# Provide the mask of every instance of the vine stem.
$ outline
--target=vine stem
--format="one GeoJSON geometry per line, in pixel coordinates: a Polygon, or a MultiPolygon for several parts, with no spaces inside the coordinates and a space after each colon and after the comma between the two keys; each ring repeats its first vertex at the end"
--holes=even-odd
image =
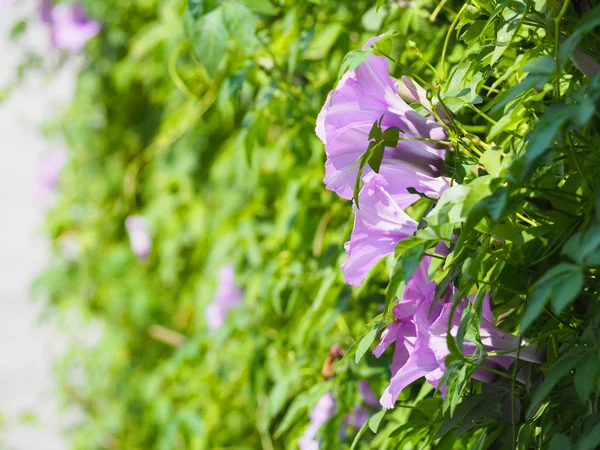
{"type": "MultiPolygon", "coordinates": [[[[517,350],[516,358],[514,364],[512,373],[511,388],[511,410],[512,424],[513,450],[517,449],[516,448],[516,441],[517,434],[516,429],[515,406],[515,401],[516,379],[517,375],[519,358],[520,356],[521,346],[519,346],[517,350]]],[[[519,343],[523,341],[520,335],[518,337],[519,343]]]]}
{"type": "Polygon", "coordinates": [[[444,41],[441,58],[441,81],[445,81],[445,59],[450,38],[451,35],[459,21],[460,17],[470,3],[470,1],[464,3],[462,7],[458,12],[450,26],[444,41]]]}
{"type": "Polygon", "coordinates": [[[190,99],[199,103],[202,99],[200,98],[190,89],[179,75],[177,71],[177,63],[179,56],[183,50],[187,49],[192,43],[191,39],[187,39],[179,43],[175,49],[172,52],[169,58],[167,67],[169,75],[172,81],[179,91],[181,92],[190,99]]]}
{"type": "Polygon", "coordinates": [[[444,6],[447,1],[448,0],[441,0],[432,13],[429,18],[429,20],[433,22],[434,21],[436,20],[437,16],[441,10],[444,6]]]}
{"type": "MultiPolygon", "coordinates": [[[[560,42],[560,23],[563,17],[566,13],[568,7],[570,3],[570,0],[564,0],[562,7],[559,12],[554,21],[555,29],[555,46],[554,50],[555,54],[555,63],[557,74],[560,72],[560,62],[559,58],[560,42]]],[[[560,97],[560,76],[556,80],[556,98],[560,97]]]]}

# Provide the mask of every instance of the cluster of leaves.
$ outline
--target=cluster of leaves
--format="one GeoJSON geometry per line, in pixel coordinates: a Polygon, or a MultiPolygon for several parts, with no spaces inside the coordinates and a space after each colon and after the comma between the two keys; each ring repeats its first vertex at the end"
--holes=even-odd
{"type": "MultiPolygon", "coordinates": [[[[54,244],[54,258],[35,285],[48,296],[48,313],[63,318],[66,327],[76,319],[100,328],[100,342],[75,344],[59,365],[65,401],[81,406],[87,417],[73,432],[74,448],[243,449],[295,448],[308,423],[308,412],[324,392],[333,391],[337,405],[335,416],[318,433],[322,448],[401,449],[513,448],[592,449],[600,444],[599,401],[600,348],[597,269],[600,243],[598,100],[600,96],[600,77],[589,70],[598,59],[600,10],[581,8],[587,2],[508,0],[386,2],[382,0],[130,0],[85,1],[90,14],[104,23],[101,35],[89,43],[75,99],[67,116],[53,126],[68,142],[70,161],[61,178],[60,199],[48,215],[46,229],[54,244]],[[359,290],[345,286],[339,269],[352,222],[350,205],[322,187],[324,151],[313,131],[317,114],[340,75],[361,63],[371,51],[389,58],[392,75],[419,79],[450,119],[447,128],[451,146],[447,158],[453,185],[436,204],[424,197],[409,212],[436,233],[420,232],[399,244],[395,257],[374,269],[359,290]],[[377,361],[368,349],[392,317],[390,307],[422,256],[442,240],[454,240],[454,247],[435,273],[439,297],[454,282],[460,297],[477,291],[477,301],[464,311],[458,336],[449,336],[445,399],[419,381],[403,392],[394,411],[376,412],[360,430],[339,434],[342,418],[361,401],[356,386],[364,378],[379,395],[389,380],[390,356],[377,361]],[[478,336],[482,297],[490,291],[499,326],[546,347],[547,364],[538,366],[518,360],[497,384],[484,386],[470,379],[475,367],[489,356],[484,350],[466,357],[461,352],[464,336],[478,336]],[[245,301],[216,333],[207,331],[203,310],[212,299],[218,267],[233,262],[245,301]],[[142,214],[149,219],[153,247],[148,263],[138,262],[129,247],[123,221],[130,214],[142,214]],[[321,369],[335,343],[347,352],[333,368],[334,377],[324,377],[321,369]],[[370,37],[389,32],[369,51],[358,50],[370,37]],[[66,251],[75,241],[79,252],[66,251]]],[[[399,131],[380,130],[375,123],[361,166],[379,167],[383,148],[398,141],[399,131]]]]}

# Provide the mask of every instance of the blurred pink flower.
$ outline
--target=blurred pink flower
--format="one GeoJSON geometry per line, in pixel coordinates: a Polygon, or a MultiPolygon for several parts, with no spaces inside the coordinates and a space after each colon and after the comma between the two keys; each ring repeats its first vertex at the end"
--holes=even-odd
{"type": "Polygon", "coordinates": [[[140,260],[145,262],[148,258],[152,247],[151,238],[146,218],[140,215],[133,215],[126,218],[125,223],[126,228],[129,238],[132,251],[138,258],[140,260]]]}
{"type": "Polygon", "coordinates": [[[235,283],[235,277],[234,270],[232,265],[227,265],[221,268],[218,278],[218,285],[214,297],[214,301],[205,309],[205,315],[209,328],[213,330],[220,328],[224,322],[230,309],[234,308],[241,303],[243,296],[243,291],[235,283]]]}
{"type": "Polygon", "coordinates": [[[66,149],[62,148],[53,151],[45,155],[42,159],[40,169],[34,185],[34,197],[43,204],[47,206],[54,200],[56,192],[56,188],[63,169],[67,163],[68,159],[66,149]]]}
{"type": "Polygon", "coordinates": [[[0,0],[0,10],[12,8],[11,7],[15,4],[16,0],[0,0]]]}
{"type": "Polygon", "coordinates": [[[84,9],[80,4],[58,4],[52,8],[48,1],[43,0],[40,6],[40,15],[42,20],[49,23],[52,43],[56,48],[74,53],[78,53],[82,51],[86,43],[100,32],[101,28],[99,23],[88,18],[84,9]]]}
{"type": "Polygon", "coordinates": [[[319,442],[316,438],[317,433],[321,426],[322,426],[333,417],[336,407],[332,393],[328,392],[321,397],[309,415],[310,419],[310,425],[298,442],[300,450],[319,450],[319,442]]]}
{"type": "Polygon", "coordinates": [[[362,399],[361,403],[353,408],[351,412],[346,415],[342,421],[339,433],[341,439],[345,439],[348,434],[348,428],[355,429],[360,429],[369,418],[371,414],[368,409],[363,406],[362,404],[379,409],[380,405],[378,400],[369,385],[365,380],[360,380],[358,389],[360,396],[362,399]]]}
{"type": "Polygon", "coordinates": [[[348,435],[348,429],[357,430],[361,428],[369,419],[371,414],[368,410],[363,407],[359,406],[355,406],[350,413],[347,414],[342,421],[339,432],[340,439],[345,439],[348,435]]]}
{"type": "Polygon", "coordinates": [[[52,17],[52,0],[40,0],[38,7],[39,16],[41,21],[48,24],[51,23],[52,17]]]}
{"type": "Polygon", "coordinates": [[[361,380],[359,383],[359,393],[363,399],[364,403],[370,406],[377,407],[379,406],[379,402],[373,391],[366,380],[361,380]]]}

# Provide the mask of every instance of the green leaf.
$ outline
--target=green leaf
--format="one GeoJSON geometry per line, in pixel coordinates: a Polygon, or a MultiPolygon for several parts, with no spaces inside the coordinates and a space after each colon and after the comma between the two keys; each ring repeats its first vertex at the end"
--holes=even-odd
{"type": "Polygon", "coordinates": [[[278,9],[268,0],[239,0],[253,12],[260,15],[265,15],[272,16],[277,15],[278,9]]]}
{"type": "Polygon", "coordinates": [[[288,408],[285,415],[279,424],[279,425],[275,431],[274,436],[277,438],[287,431],[301,416],[307,409],[311,404],[313,398],[309,395],[304,393],[297,396],[288,408]]]}
{"type": "Polygon", "coordinates": [[[25,20],[18,20],[18,21],[14,23],[10,30],[10,38],[14,40],[15,40],[24,34],[28,27],[28,22],[25,20]]]}
{"type": "Polygon", "coordinates": [[[351,445],[350,450],[355,450],[360,441],[363,435],[365,434],[368,429],[369,425],[369,421],[368,421],[363,424],[363,425],[358,432],[353,441],[351,445]]]}
{"type": "Polygon", "coordinates": [[[556,314],[560,314],[577,296],[583,287],[584,281],[583,275],[580,268],[576,266],[573,266],[571,271],[563,274],[555,280],[555,285],[554,283],[551,303],[553,309],[556,314]]]}
{"type": "Polygon", "coordinates": [[[471,189],[471,186],[465,185],[454,185],[443,192],[435,207],[427,216],[427,223],[432,226],[461,222],[464,218],[462,214],[465,200],[471,189]]]}
{"type": "Polygon", "coordinates": [[[600,424],[598,424],[582,439],[580,440],[578,445],[577,450],[596,450],[600,444],[600,424]]]}
{"type": "Polygon", "coordinates": [[[572,105],[561,104],[550,106],[527,137],[527,149],[522,159],[522,173],[520,179],[523,180],[537,168],[539,159],[545,154],[552,144],[555,138],[559,136],[563,127],[568,121],[573,109],[572,105]]]}
{"type": "Polygon", "coordinates": [[[188,10],[190,14],[194,20],[198,20],[202,15],[204,11],[204,0],[189,0],[188,5],[188,10]]]}
{"type": "Polygon", "coordinates": [[[597,376],[600,371],[600,361],[596,355],[591,355],[587,358],[575,369],[574,382],[575,389],[582,403],[587,403],[587,400],[596,387],[596,380],[597,376]]]}
{"type": "Polygon", "coordinates": [[[390,280],[387,287],[385,296],[386,300],[386,305],[390,305],[396,296],[399,287],[401,283],[404,279],[404,274],[402,268],[402,264],[403,264],[401,260],[397,260],[391,275],[390,280]]]}
{"type": "Polygon", "coordinates": [[[456,409],[453,415],[447,418],[443,421],[434,438],[435,439],[441,438],[454,428],[460,425],[460,424],[468,413],[473,409],[483,404],[487,405],[489,408],[491,395],[489,394],[479,395],[469,396],[463,399],[461,403],[457,405],[456,409]]]}
{"type": "Polygon", "coordinates": [[[469,25],[464,33],[463,32],[459,39],[463,41],[468,44],[470,44],[474,41],[478,39],[484,32],[486,28],[487,21],[483,20],[476,20],[469,25]]]}
{"type": "Polygon", "coordinates": [[[425,251],[428,246],[428,242],[422,242],[404,251],[399,259],[402,261],[402,268],[403,272],[404,280],[408,281],[412,277],[418,266],[423,256],[425,251]]]}
{"type": "Polygon", "coordinates": [[[370,418],[368,422],[369,424],[369,428],[373,433],[377,433],[378,430],[382,420],[388,410],[384,408],[382,410],[376,413],[370,418]]]}
{"type": "Polygon", "coordinates": [[[361,180],[364,169],[367,163],[371,157],[373,152],[373,143],[370,143],[367,150],[360,158],[359,166],[354,186],[353,197],[354,202],[357,208],[360,209],[359,200],[359,196],[361,185],[361,180]]]}
{"type": "Polygon", "coordinates": [[[548,300],[552,298],[553,309],[559,312],[571,302],[579,292],[583,284],[583,280],[580,267],[569,263],[560,263],[544,274],[533,286],[533,293],[530,297],[526,310],[521,322],[521,332],[524,332],[527,328],[539,315],[544,308],[548,300]]]}
{"type": "Polygon", "coordinates": [[[527,304],[526,309],[521,321],[520,328],[522,334],[536,318],[540,315],[551,295],[552,291],[550,284],[537,287],[531,296],[529,296],[529,300],[527,304]]]}
{"type": "Polygon", "coordinates": [[[571,450],[571,443],[567,435],[561,434],[555,434],[550,441],[548,446],[548,450],[571,450]]]}
{"type": "Polygon", "coordinates": [[[383,133],[381,129],[381,122],[383,118],[383,115],[379,120],[375,121],[372,126],[369,135],[369,140],[373,140],[378,142],[383,140],[383,133]]]}
{"type": "Polygon", "coordinates": [[[486,440],[488,436],[487,434],[487,430],[484,430],[478,437],[473,446],[471,450],[485,450],[488,446],[484,444],[486,444],[486,440]]]}
{"type": "Polygon", "coordinates": [[[501,396],[498,394],[491,394],[485,395],[484,401],[477,404],[475,407],[470,409],[464,417],[457,429],[454,436],[457,438],[476,427],[481,420],[486,419],[493,419],[499,421],[503,419],[501,411],[501,396]]]}
{"type": "Polygon", "coordinates": [[[372,146],[372,152],[370,157],[368,163],[371,168],[375,173],[379,173],[380,168],[381,164],[384,154],[384,146],[380,143],[372,146]]]}
{"type": "Polygon", "coordinates": [[[386,1],[387,0],[377,0],[376,7],[377,12],[379,9],[385,5],[386,1]]]}
{"type": "Polygon", "coordinates": [[[589,350],[577,351],[566,355],[557,361],[550,369],[542,385],[536,390],[531,403],[527,411],[527,417],[532,417],[538,407],[548,396],[554,387],[562,378],[570,373],[579,363],[582,359],[590,354],[589,350]]]}
{"type": "Polygon", "coordinates": [[[548,55],[544,55],[535,58],[527,62],[523,68],[524,73],[529,73],[544,74],[549,75],[553,73],[556,68],[554,58],[548,55]]]}
{"type": "Polygon", "coordinates": [[[570,257],[575,263],[589,267],[600,265],[600,260],[598,256],[600,252],[600,226],[594,225],[587,230],[585,234],[577,233],[568,240],[563,247],[562,254],[570,257]]]}
{"type": "Polygon", "coordinates": [[[577,47],[581,40],[583,39],[584,35],[590,33],[596,26],[600,25],[600,7],[596,7],[591,11],[586,13],[577,25],[573,33],[561,44],[559,52],[559,59],[561,66],[562,66],[577,47]]]}
{"type": "Polygon", "coordinates": [[[382,325],[381,321],[380,323],[375,324],[371,330],[361,339],[358,345],[355,356],[355,363],[358,364],[367,351],[368,351],[376,337],[382,325]]]}
{"type": "Polygon", "coordinates": [[[199,60],[206,69],[209,74],[214,77],[226,51],[229,33],[225,25],[221,8],[218,8],[203,16],[194,24],[193,32],[194,50],[199,60]]]}
{"type": "Polygon", "coordinates": [[[395,148],[398,144],[399,139],[400,135],[400,130],[397,128],[393,127],[389,127],[383,132],[383,136],[384,144],[386,147],[395,148]]]}
{"type": "Polygon", "coordinates": [[[503,12],[503,22],[496,35],[496,42],[491,61],[492,66],[496,63],[504,53],[512,41],[513,36],[518,30],[521,24],[521,19],[525,11],[525,4],[514,0],[511,3],[511,8],[506,8],[503,12]]]}
{"type": "Polygon", "coordinates": [[[257,18],[248,7],[241,3],[235,2],[227,2],[222,5],[224,22],[230,35],[239,42],[246,52],[250,52],[256,45],[256,32],[257,18]]]}
{"type": "Polygon", "coordinates": [[[493,114],[499,111],[508,103],[523,98],[525,93],[532,89],[536,88],[541,89],[547,80],[547,77],[533,74],[530,74],[521,81],[521,82],[505,91],[496,98],[494,106],[491,108],[490,113],[493,114]]]}
{"type": "Polygon", "coordinates": [[[343,74],[350,70],[354,70],[355,69],[366,60],[367,57],[372,54],[372,50],[361,51],[359,50],[353,50],[346,54],[342,62],[342,64],[338,73],[338,81],[343,75],[343,74]]]}
{"type": "Polygon", "coordinates": [[[485,199],[489,213],[490,217],[495,221],[499,221],[502,217],[506,207],[508,198],[509,187],[503,186],[498,189],[490,196],[485,199]]]}
{"type": "Polygon", "coordinates": [[[226,79],[221,87],[220,96],[226,99],[230,98],[242,89],[248,70],[248,68],[244,67],[226,79]]]}

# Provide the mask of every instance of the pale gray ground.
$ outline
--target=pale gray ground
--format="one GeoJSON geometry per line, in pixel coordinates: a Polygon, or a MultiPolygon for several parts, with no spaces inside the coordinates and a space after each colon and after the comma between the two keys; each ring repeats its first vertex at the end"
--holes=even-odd
{"type": "MultiPolygon", "coordinates": [[[[34,201],[32,190],[41,155],[59,143],[48,144],[39,130],[40,124],[52,115],[59,113],[73,89],[75,64],[71,64],[52,80],[40,73],[33,73],[4,103],[0,103],[0,412],[2,423],[0,427],[0,450],[59,450],[68,448],[60,430],[67,421],[59,413],[59,405],[54,393],[52,367],[54,358],[65,346],[65,340],[52,325],[37,323],[41,305],[31,303],[29,293],[31,280],[40,270],[46,260],[47,245],[39,232],[44,208],[34,201]],[[36,419],[35,423],[23,423],[23,414],[34,414],[36,419]]],[[[25,0],[16,9],[0,10],[0,89],[9,80],[23,50],[7,40],[7,31],[15,16],[32,5],[24,5],[25,0]]],[[[45,50],[46,36],[42,25],[38,23],[27,34],[27,45],[45,50]]]]}

